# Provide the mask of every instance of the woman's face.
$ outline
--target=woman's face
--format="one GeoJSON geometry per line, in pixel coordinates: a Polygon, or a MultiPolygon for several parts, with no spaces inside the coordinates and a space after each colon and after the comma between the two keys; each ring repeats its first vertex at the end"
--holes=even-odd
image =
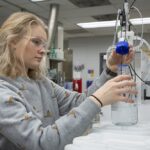
{"type": "Polygon", "coordinates": [[[41,26],[37,25],[32,25],[31,30],[31,37],[27,36],[23,36],[21,40],[19,40],[19,41],[15,46],[16,51],[16,55],[18,59],[22,59],[24,63],[26,71],[28,71],[28,69],[34,69],[38,67],[39,67],[41,61],[46,51],[47,41],[47,36],[45,31],[41,26]]]}

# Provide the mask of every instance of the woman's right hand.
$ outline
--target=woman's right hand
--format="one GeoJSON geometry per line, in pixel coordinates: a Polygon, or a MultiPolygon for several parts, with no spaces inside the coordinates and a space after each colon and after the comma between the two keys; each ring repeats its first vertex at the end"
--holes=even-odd
{"type": "MultiPolygon", "coordinates": [[[[92,94],[95,96],[103,103],[103,106],[108,105],[114,103],[118,101],[131,102],[133,102],[133,100],[128,97],[128,94],[123,94],[126,93],[133,94],[137,94],[137,90],[134,90],[136,89],[131,87],[134,87],[136,85],[134,81],[132,80],[131,76],[127,75],[118,75],[118,76],[108,81],[101,87],[95,92],[92,94]]],[[[95,102],[97,103],[92,96],[90,98],[95,102]]]]}

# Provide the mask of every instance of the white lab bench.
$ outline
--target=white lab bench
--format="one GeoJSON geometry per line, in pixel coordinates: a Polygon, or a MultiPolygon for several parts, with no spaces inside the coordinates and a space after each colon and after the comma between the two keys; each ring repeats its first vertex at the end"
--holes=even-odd
{"type": "Polygon", "coordinates": [[[146,106],[142,106],[142,110],[140,107],[139,111],[139,115],[141,119],[139,120],[138,124],[131,126],[116,126],[111,123],[111,120],[103,121],[93,125],[93,127],[91,131],[88,135],[74,138],[73,143],[66,146],[64,150],[150,150],[150,122],[149,118],[150,114],[150,105],[148,106],[144,105],[146,106]],[[143,120],[144,115],[148,116],[148,120],[144,118],[143,120]],[[142,112],[145,111],[145,113],[142,112]]]}

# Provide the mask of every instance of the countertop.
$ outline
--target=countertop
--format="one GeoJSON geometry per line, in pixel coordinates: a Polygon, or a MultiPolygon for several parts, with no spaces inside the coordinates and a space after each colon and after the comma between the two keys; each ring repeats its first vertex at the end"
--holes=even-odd
{"type": "Polygon", "coordinates": [[[109,114],[110,113],[110,109],[109,108],[106,112],[107,107],[104,111],[104,117],[101,117],[101,118],[100,122],[93,124],[93,126],[88,135],[86,135],[74,138],[73,143],[66,146],[64,150],[150,150],[150,102],[142,104],[139,104],[139,110],[138,114],[139,116],[139,120],[137,124],[136,125],[128,126],[116,126],[111,123],[111,119],[106,116],[105,113],[109,114]]]}
{"type": "Polygon", "coordinates": [[[97,123],[93,125],[91,132],[87,135],[74,138],[73,143],[66,146],[65,149],[66,150],[150,150],[150,122],[139,122],[138,124],[131,126],[116,126],[114,125],[110,122],[105,122],[101,123],[97,123]]]}

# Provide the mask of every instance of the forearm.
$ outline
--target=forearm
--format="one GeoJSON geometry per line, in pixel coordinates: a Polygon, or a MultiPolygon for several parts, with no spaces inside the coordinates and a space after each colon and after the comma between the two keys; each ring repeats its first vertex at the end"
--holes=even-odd
{"type": "Polygon", "coordinates": [[[113,77],[106,72],[106,68],[105,68],[99,77],[94,80],[92,84],[88,89],[87,94],[87,96],[89,96],[95,92],[96,90],[102,86],[103,86],[104,83],[110,79],[113,78],[113,77]]]}

